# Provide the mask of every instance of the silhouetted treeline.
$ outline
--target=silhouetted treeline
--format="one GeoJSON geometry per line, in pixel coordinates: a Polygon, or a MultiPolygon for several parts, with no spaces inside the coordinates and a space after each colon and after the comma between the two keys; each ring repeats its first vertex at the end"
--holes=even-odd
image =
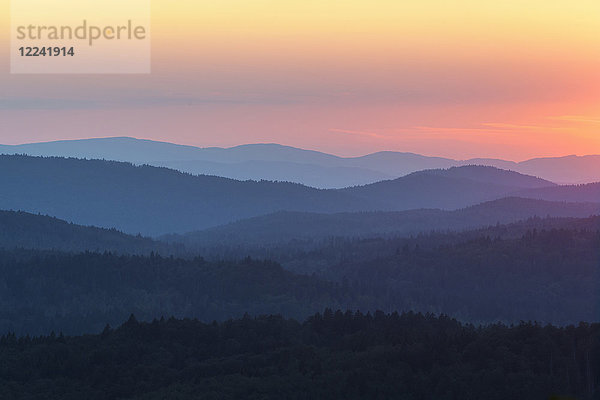
{"type": "Polygon", "coordinates": [[[150,323],[139,323],[133,316],[117,330],[106,327],[101,334],[67,338],[61,334],[39,337],[19,337],[7,335],[0,338],[0,394],[7,399],[152,399],[396,399],[432,400],[449,399],[474,400],[537,399],[600,399],[600,324],[583,324],[561,328],[528,323],[511,326],[497,324],[480,327],[464,325],[448,317],[410,313],[400,314],[327,311],[317,314],[302,323],[276,316],[231,320],[221,323],[204,324],[195,320],[155,320],[150,323]]]}

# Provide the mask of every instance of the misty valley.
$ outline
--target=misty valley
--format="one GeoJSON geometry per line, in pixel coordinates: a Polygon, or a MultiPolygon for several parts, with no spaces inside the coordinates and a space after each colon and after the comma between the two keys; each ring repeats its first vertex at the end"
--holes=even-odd
{"type": "Polygon", "coordinates": [[[0,211],[0,399],[469,399],[600,399],[600,183],[591,178],[584,182],[554,182],[556,175],[528,174],[523,170],[567,161],[560,159],[517,164],[464,163],[399,153],[390,161],[375,157],[347,159],[280,146],[202,149],[143,141],[124,141],[133,147],[119,153],[123,138],[110,142],[57,142],[0,152],[0,211]],[[253,174],[276,169],[280,180],[238,176],[244,169],[253,174]],[[228,174],[201,174],[226,167],[231,168],[228,174]],[[408,163],[424,167],[406,171],[408,163]]]}

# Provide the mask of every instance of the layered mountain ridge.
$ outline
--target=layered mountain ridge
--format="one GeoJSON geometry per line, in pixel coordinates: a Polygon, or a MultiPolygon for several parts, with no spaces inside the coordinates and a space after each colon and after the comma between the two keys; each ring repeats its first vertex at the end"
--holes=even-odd
{"type": "Polygon", "coordinates": [[[562,184],[590,183],[600,181],[600,155],[538,158],[519,162],[485,158],[462,160],[425,156],[413,153],[385,151],[358,157],[341,157],[321,152],[274,144],[252,144],[226,148],[209,147],[205,148],[124,137],[117,137],[35,143],[10,146],[0,144],[0,154],[24,154],[36,156],[50,156],[113,160],[167,167],[194,174],[216,175],[240,180],[259,179],[296,182],[319,188],[339,188],[372,183],[383,180],[392,179],[425,169],[437,169],[468,165],[486,165],[534,176],[562,184]]]}

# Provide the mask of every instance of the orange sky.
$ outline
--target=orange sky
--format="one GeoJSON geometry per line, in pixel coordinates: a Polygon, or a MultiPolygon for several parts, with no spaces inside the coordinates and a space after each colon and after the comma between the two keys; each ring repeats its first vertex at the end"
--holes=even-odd
{"type": "MultiPolygon", "coordinates": [[[[398,150],[458,158],[495,157],[517,160],[538,156],[600,153],[600,38],[597,27],[600,16],[600,3],[596,0],[445,1],[339,0],[272,0],[152,1],[152,75],[9,75],[9,13],[0,13],[2,57],[0,63],[0,143],[8,144],[47,140],[107,136],[131,136],[204,146],[227,146],[256,142],[275,142],[347,155],[357,155],[379,150],[398,150]]],[[[8,10],[7,0],[0,0],[0,6],[8,10]]]]}

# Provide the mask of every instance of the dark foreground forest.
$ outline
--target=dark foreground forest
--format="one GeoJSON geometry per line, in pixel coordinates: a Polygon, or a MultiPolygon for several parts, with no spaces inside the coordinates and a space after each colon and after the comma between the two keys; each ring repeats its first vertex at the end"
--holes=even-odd
{"type": "Polygon", "coordinates": [[[116,331],[107,326],[101,334],[72,337],[57,335],[31,338],[8,335],[0,338],[0,399],[148,399],[433,399],[489,400],[520,399],[600,399],[600,324],[582,324],[560,328],[527,323],[511,326],[497,324],[480,327],[465,325],[447,317],[411,313],[397,314],[324,311],[301,323],[278,316],[250,317],[218,323],[205,324],[195,320],[163,320],[140,324],[133,316],[116,331]]]}
{"type": "Polygon", "coordinates": [[[507,225],[497,224],[470,231],[435,231],[414,236],[340,237],[280,241],[274,244],[227,242],[165,243],[110,230],[76,226],[51,218],[20,213],[0,214],[0,268],[0,336],[0,383],[0,399],[355,399],[447,400],[482,399],[559,399],[600,400],[600,234],[598,218],[534,218],[507,225]],[[362,310],[356,313],[320,312],[325,309],[362,310]],[[115,331],[105,325],[119,326],[132,314],[136,316],[115,331]]]}

